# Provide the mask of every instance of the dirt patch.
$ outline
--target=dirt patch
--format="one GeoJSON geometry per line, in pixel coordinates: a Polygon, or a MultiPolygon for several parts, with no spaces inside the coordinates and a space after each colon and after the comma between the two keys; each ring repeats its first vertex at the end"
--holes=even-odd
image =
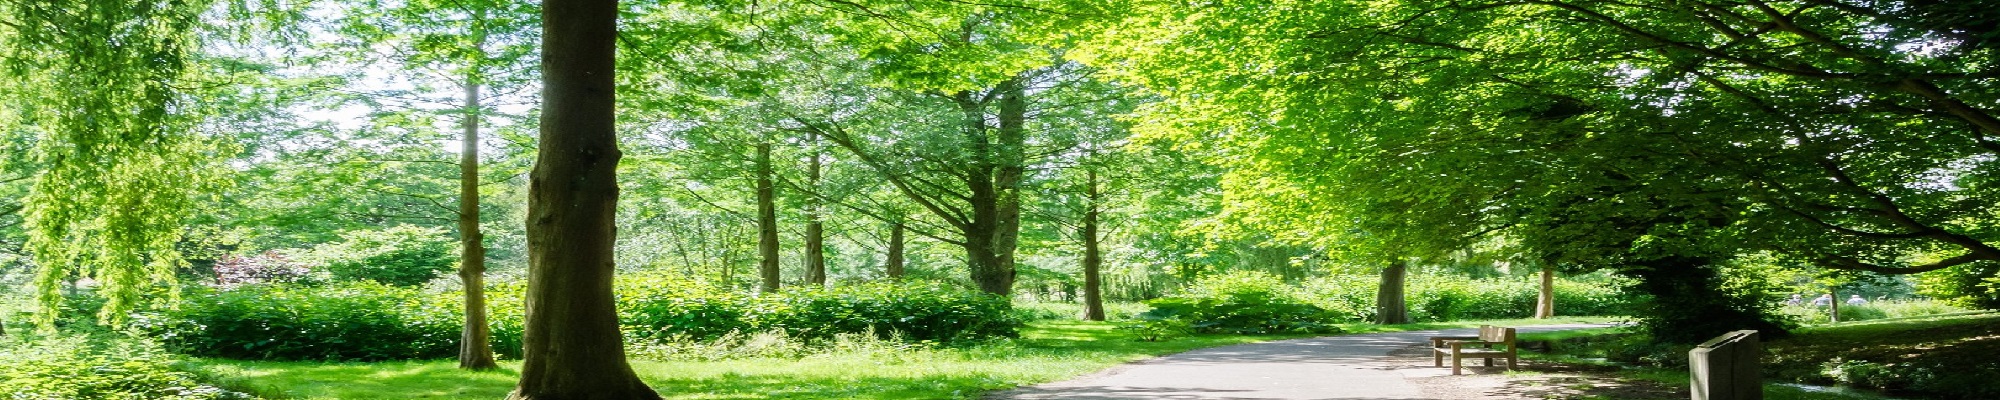
{"type": "MultiPolygon", "coordinates": [[[[1424,397],[1438,399],[1536,400],[1545,399],[1578,399],[1601,398],[1645,400],[1680,400],[1689,398],[1689,388],[1650,381],[1615,377],[1616,367],[1551,363],[1522,359],[1514,373],[1508,373],[1504,367],[1467,366],[1465,375],[1450,375],[1413,377],[1408,381],[1420,386],[1424,397]]],[[[1391,369],[1420,368],[1435,368],[1428,348],[1420,345],[1391,352],[1391,369]]]]}

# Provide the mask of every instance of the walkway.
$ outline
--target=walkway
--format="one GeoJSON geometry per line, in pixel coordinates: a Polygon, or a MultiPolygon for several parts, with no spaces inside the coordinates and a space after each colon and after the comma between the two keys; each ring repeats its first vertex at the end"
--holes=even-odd
{"type": "MultiPolygon", "coordinates": [[[[1195,400],[1344,400],[1429,399],[1412,379],[1449,375],[1449,368],[1395,368],[1389,354],[1425,344],[1427,336],[1476,334],[1476,328],[1335,336],[1256,343],[1196,350],[1133,363],[1068,381],[1050,383],[998,393],[987,398],[997,400],[1029,400],[1172,399],[1195,400]]],[[[1521,327],[1520,333],[1605,326],[1580,324],[1521,327]]],[[[1401,357],[1429,357],[1410,354],[1401,357]]]]}

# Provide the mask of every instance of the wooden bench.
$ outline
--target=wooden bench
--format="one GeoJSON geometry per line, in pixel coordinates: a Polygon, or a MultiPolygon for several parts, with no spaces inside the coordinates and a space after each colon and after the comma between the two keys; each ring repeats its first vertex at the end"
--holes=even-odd
{"type": "Polygon", "coordinates": [[[1488,325],[1480,327],[1478,336],[1438,336],[1429,338],[1434,351],[1434,365],[1442,368],[1444,358],[1449,355],[1452,360],[1452,374],[1462,375],[1463,359],[1467,357],[1483,358],[1485,366],[1494,366],[1494,358],[1507,358],[1507,368],[1511,370],[1517,365],[1517,352],[1516,329],[1488,325]]]}

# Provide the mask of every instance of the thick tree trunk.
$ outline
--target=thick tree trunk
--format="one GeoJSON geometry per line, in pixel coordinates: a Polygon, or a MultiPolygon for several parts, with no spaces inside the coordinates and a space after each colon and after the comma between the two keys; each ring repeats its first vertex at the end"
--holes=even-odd
{"type": "MultiPolygon", "coordinates": [[[[827,279],[827,273],[824,254],[824,224],[821,205],[815,192],[813,196],[809,196],[806,211],[808,219],[804,241],[804,261],[806,269],[806,280],[810,285],[825,286],[827,279]]],[[[822,158],[818,151],[817,136],[809,139],[814,150],[808,165],[807,190],[818,192],[821,179],[822,158]]]]}
{"type": "Polygon", "coordinates": [[[512,400],[596,400],[659,399],[659,395],[638,379],[626,360],[613,295],[615,222],[618,187],[615,174],[620,155],[615,134],[614,75],[618,4],[616,0],[544,0],[543,5],[543,96],[539,150],[531,181],[527,227],[529,263],[524,360],[518,385],[508,398],[512,400]]]}
{"type": "Polygon", "coordinates": [[[894,280],[901,280],[905,274],[904,266],[905,236],[905,226],[899,221],[891,224],[891,228],[885,264],[887,278],[894,280]]]}
{"type": "Polygon", "coordinates": [[[1082,223],[1082,236],[1085,244],[1082,266],[1084,278],[1083,294],[1085,309],[1084,319],[1092,321],[1102,321],[1106,319],[1101,290],[1101,270],[1102,260],[1099,234],[1099,205],[1101,194],[1099,190],[1096,170],[1086,170],[1086,209],[1082,223]]]}
{"type": "Polygon", "coordinates": [[[1405,278],[1407,266],[1405,261],[1398,259],[1390,262],[1382,272],[1377,301],[1377,324],[1404,324],[1409,322],[1405,298],[1405,278]]]}
{"type": "Polygon", "coordinates": [[[975,154],[983,155],[985,165],[969,174],[973,220],[966,228],[966,244],[972,279],[983,292],[1010,297],[1017,275],[1015,258],[1020,226],[1020,186],[1025,170],[1025,125],[1027,106],[1025,88],[1017,78],[1000,84],[997,114],[999,125],[991,142],[985,136],[984,112],[980,108],[966,107],[967,118],[979,118],[969,122],[975,144],[975,154]]]}
{"type": "Polygon", "coordinates": [[[465,318],[460,342],[459,367],[463,369],[482,370],[497,368],[492,349],[486,309],[483,276],[485,269],[485,250],[480,224],[478,141],[479,141],[480,85],[476,77],[468,77],[465,87],[465,115],[460,166],[460,196],[458,215],[458,226],[461,238],[461,263],[459,274],[464,286],[463,306],[465,318]]]}
{"type": "Polygon", "coordinates": [[[755,162],[758,233],[759,274],[761,279],[760,291],[768,293],[777,291],[780,287],[779,246],[772,164],[772,144],[768,141],[762,141],[757,145],[755,162]]]}
{"type": "Polygon", "coordinates": [[[1554,264],[1545,264],[1541,269],[1539,291],[1534,318],[1541,319],[1553,318],[1555,316],[1554,305],[1554,289],[1553,285],[1555,272],[1554,264]]]}

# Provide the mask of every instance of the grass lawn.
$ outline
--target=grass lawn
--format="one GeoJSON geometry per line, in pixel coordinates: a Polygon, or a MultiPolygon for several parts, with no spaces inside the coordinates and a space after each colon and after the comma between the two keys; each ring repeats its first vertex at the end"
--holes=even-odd
{"type": "MultiPolygon", "coordinates": [[[[637,373],[667,399],[864,399],[975,398],[988,391],[1066,379],[1127,362],[1200,348],[1309,336],[1305,335],[1195,335],[1157,342],[1135,341],[1106,322],[1044,321],[1027,326],[1021,339],[965,347],[906,351],[859,350],[834,352],[800,358],[758,358],[720,361],[631,361],[637,373]]],[[[519,362],[503,362],[502,370],[489,372],[458,371],[451,360],[361,363],[268,362],[207,359],[194,361],[191,367],[230,387],[270,398],[331,399],[503,398],[515,383],[519,362]]],[[[1572,318],[1553,320],[1474,321],[1386,326],[1359,324],[1342,326],[1353,333],[1459,328],[1490,324],[1511,326],[1612,321],[1608,318],[1572,318]]]]}
{"type": "MultiPolygon", "coordinates": [[[[2000,380],[2000,362],[1993,356],[2000,353],[2000,312],[1963,312],[1950,314],[1813,326],[1795,330],[1792,337],[1764,342],[1766,354],[1764,365],[1766,398],[1775,400],[1860,399],[1884,398],[1866,391],[1840,390],[1831,392],[1802,389],[1799,384],[1817,389],[1821,385],[1849,385],[1901,389],[1895,395],[1945,399],[1984,399],[2000,393],[1992,389],[1992,382],[2000,380]],[[1829,377],[1829,366],[1847,363],[1850,372],[1829,377]]],[[[1590,336],[1623,334],[1621,329],[1613,328],[1521,335],[1523,341],[1544,340],[1573,343],[1553,354],[1523,353],[1524,358],[1567,364],[1601,364],[1607,346],[1618,346],[1619,339],[1589,339],[1590,336]]],[[[1601,369],[1601,373],[1683,387],[1689,384],[1689,374],[1682,368],[1601,369]]]]}

